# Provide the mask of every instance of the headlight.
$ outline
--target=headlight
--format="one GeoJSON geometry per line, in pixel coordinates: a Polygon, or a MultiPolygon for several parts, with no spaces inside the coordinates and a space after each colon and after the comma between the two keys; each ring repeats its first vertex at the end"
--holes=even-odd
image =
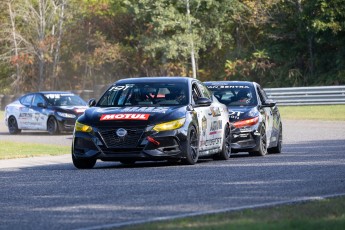
{"type": "Polygon", "coordinates": [[[62,117],[69,118],[75,118],[76,116],[77,115],[67,113],[59,112],[57,112],[58,115],[62,117]]]}
{"type": "Polygon", "coordinates": [[[259,116],[259,111],[255,108],[251,109],[248,113],[248,116],[253,117],[253,118],[259,116]]]}
{"type": "Polygon", "coordinates": [[[245,127],[252,126],[258,123],[259,119],[259,117],[256,117],[252,118],[244,120],[238,121],[233,124],[236,128],[241,128],[245,127]]]}
{"type": "Polygon", "coordinates": [[[186,119],[185,118],[181,118],[181,119],[176,120],[163,123],[155,125],[153,129],[154,130],[158,132],[161,131],[165,131],[177,129],[183,126],[185,122],[186,119]]]}
{"type": "Polygon", "coordinates": [[[92,132],[92,127],[87,125],[85,125],[81,123],[78,122],[78,120],[75,124],[75,131],[86,132],[92,132]]]}

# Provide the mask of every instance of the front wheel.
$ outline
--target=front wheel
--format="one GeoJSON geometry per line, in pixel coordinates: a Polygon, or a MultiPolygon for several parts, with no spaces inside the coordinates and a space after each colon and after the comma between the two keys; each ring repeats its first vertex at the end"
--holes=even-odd
{"type": "Polygon", "coordinates": [[[283,139],[282,130],[282,125],[280,122],[279,128],[279,132],[277,141],[277,145],[274,147],[268,149],[268,152],[271,153],[281,153],[282,149],[282,143],[283,139]]]}
{"type": "Polygon", "coordinates": [[[256,151],[250,153],[257,156],[265,156],[267,153],[267,139],[265,126],[264,123],[261,127],[260,132],[259,142],[257,148],[259,149],[256,151]]]}
{"type": "Polygon", "coordinates": [[[17,134],[21,133],[21,129],[18,129],[18,124],[15,117],[11,116],[8,120],[8,129],[10,134],[17,134]]]}
{"type": "Polygon", "coordinates": [[[48,133],[52,135],[59,134],[59,129],[57,121],[54,117],[49,117],[48,121],[47,122],[47,131],[50,132],[48,133]]]}
{"type": "Polygon", "coordinates": [[[186,144],[185,157],[183,160],[183,161],[185,164],[194,165],[198,160],[199,155],[198,138],[197,132],[193,125],[191,127],[188,132],[187,142],[186,144]]]}
{"type": "Polygon", "coordinates": [[[93,168],[96,163],[97,160],[95,159],[80,159],[76,158],[72,153],[72,160],[75,167],[79,169],[89,169],[93,168]]]}
{"type": "Polygon", "coordinates": [[[231,152],[231,133],[229,125],[226,125],[226,127],[224,131],[223,142],[222,149],[220,153],[216,154],[213,158],[216,160],[228,160],[230,158],[231,152]]]}

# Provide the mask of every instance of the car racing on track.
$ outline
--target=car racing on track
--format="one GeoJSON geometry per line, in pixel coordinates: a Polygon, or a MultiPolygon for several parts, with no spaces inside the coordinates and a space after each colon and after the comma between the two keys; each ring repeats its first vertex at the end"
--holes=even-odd
{"type": "Polygon", "coordinates": [[[265,92],[258,83],[254,82],[240,81],[214,81],[212,82],[204,82],[207,87],[219,101],[227,106],[229,110],[229,118],[231,125],[232,140],[231,147],[233,153],[242,152],[248,152],[252,155],[263,156],[269,153],[281,153],[283,137],[282,133],[283,127],[278,107],[274,101],[268,98],[265,92]]]}
{"type": "Polygon", "coordinates": [[[93,168],[97,160],[108,161],[119,161],[124,164],[132,164],[138,161],[156,161],[165,160],[175,162],[182,162],[186,164],[195,164],[199,158],[210,158],[224,160],[229,159],[231,152],[231,132],[227,107],[219,102],[206,87],[203,83],[195,79],[186,77],[144,77],[123,79],[116,82],[107,89],[98,101],[91,99],[88,108],[83,115],[78,118],[73,135],[72,148],[72,160],[75,167],[81,169],[93,168]]]}
{"type": "Polygon", "coordinates": [[[87,107],[87,103],[77,95],[70,92],[60,91],[44,91],[40,92],[34,92],[23,95],[5,107],[5,123],[8,128],[10,134],[19,134],[23,130],[36,130],[47,131],[52,135],[61,133],[62,132],[72,132],[74,129],[75,122],[78,117],[83,114],[87,107]]]}

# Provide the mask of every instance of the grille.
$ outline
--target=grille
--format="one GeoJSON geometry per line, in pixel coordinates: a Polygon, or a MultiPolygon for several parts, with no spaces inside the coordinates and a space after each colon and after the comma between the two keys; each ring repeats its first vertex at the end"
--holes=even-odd
{"type": "Polygon", "coordinates": [[[108,148],[131,148],[136,147],[144,131],[144,129],[136,128],[126,128],[127,133],[128,134],[123,137],[119,137],[116,133],[117,129],[105,130],[100,131],[99,133],[108,148]]]}

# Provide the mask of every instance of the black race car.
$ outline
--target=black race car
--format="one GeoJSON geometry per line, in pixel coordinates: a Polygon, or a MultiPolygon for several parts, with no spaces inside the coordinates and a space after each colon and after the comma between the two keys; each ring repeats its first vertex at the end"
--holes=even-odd
{"type": "Polygon", "coordinates": [[[93,167],[98,159],[105,161],[119,161],[125,164],[132,164],[137,161],[165,160],[172,161],[182,161],[187,164],[195,164],[199,157],[211,157],[225,160],[229,158],[231,151],[231,139],[227,108],[217,100],[201,82],[195,79],[183,77],[146,77],[144,78],[130,78],[120,80],[111,85],[97,102],[93,99],[89,101],[90,108],[77,120],[73,137],[72,150],[72,160],[76,168],[84,169],[93,167]]]}
{"type": "Polygon", "coordinates": [[[51,134],[57,134],[64,131],[71,132],[74,130],[75,121],[88,107],[85,101],[77,95],[70,92],[52,91],[45,91],[43,92],[27,93],[5,107],[5,122],[8,127],[10,134],[17,134],[24,130],[43,130],[47,131],[51,134]]]}
{"type": "Polygon", "coordinates": [[[233,152],[248,152],[254,155],[266,155],[267,152],[272,153],[280,153],[282,148],[282,142],[283,138],[282,133],[282,122],[278,108],[275,102],[269,99],[263,89],[256,82],[236,81],[222,81],[220,82],[204,82],[208,89],[212,91],[214,95],[219,101],[227,106],[229,110],[229,119],[231,123],[232,131],[232,143],[231,147],[233,152]]]}

